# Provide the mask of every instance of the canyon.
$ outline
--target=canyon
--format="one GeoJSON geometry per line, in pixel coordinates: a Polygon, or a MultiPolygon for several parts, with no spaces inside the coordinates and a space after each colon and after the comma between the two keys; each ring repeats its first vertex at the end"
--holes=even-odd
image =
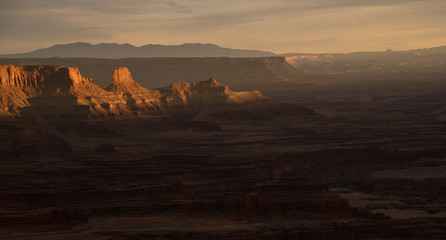
{"type": "Polygon", "coordinates": [[[311,76],[289,67],[284,58],[232,59],[64,59],[56,59],[15,59],[7,61],[48,62],[55,65],[22,66],[4,65],[0,67],[1,98],[0,137],[0,238],[9,239],[281,239],[442,239],[446,237],[444,184],[446,117],[443,77],[421,80],[392,75],[363,77],[358,81],[357,75],[311,76]],[[220,76],[224,82],[238,82],[239,90],[252,85],[260,86],[275,97],[258,90],[231,91],[233,87],[220,84],[220,76]],[[104,76],[100,86],[82,70],[90,68],[104,76]],[[206,67],[214,64],[226,75],[206,74],[206,67]],[[140,66],[141,74],[133,79],[133,69],[122,62],[140,66]],[[194,81],[184,82],[180,76],[189,68],[194,81]],[[148,84],[155,84],[158,73],[162,87],[146,88],[148,84]],[[58,66],[54,61],[67,61],[69,67],[58,66]],[[156,73],[144,75],[150,68],[156,73]],[[204,73],[199,73],[200,64],[204,73]]]}

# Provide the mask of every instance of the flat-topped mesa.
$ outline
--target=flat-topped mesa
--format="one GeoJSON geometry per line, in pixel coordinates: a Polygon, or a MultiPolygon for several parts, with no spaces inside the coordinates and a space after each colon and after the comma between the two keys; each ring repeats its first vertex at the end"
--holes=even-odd
{"type": "Polygon", "coordinates": [[[26,92],[29,94],[36,94],[35,92],[45,85],[49,78],[51,78],[63,67],[55,66],[24,66],[4,65],[0,65],[0,86],[4,89],[16,88],[26,92]]]}
{"type": "Polygon", "coordinates": [[[105,91],[93,83],[92,80],[82,77],[77,68],[69,68],[61,66],[26,66],[0,65],[0,115],[15,115],[20,112],[20,109],[31,105],[30,100],[40,98],[36,102],[54,105],[62,105],[66,102],[73,102],[73,100],[67,100],[67,97],[75,99],[83,98],[100,95],[105,91]]]}
{"type": "Polygon", "coordinates": [[[28,97],[34,97],[39,95],[48,96],[91,96],[100,94],[104,91],[98,86],[93,83],[91,79],[84,78],[79,72],[78,68],[74,67],[52,66],[26,66],[0,65],[0,86],[4,89],[9,89],[13,91],[22,91],[27,94],[28,97]]]}
{"type": "Polygon", "coordinates": [[[112,92],[119,93],[135,93],[148,92],[149,90],[141,86],[136,82],[134,81],[130,72],[127,67],[119,67],[114,69],[113,76],[113,81],[105,90],[112,92]]]}

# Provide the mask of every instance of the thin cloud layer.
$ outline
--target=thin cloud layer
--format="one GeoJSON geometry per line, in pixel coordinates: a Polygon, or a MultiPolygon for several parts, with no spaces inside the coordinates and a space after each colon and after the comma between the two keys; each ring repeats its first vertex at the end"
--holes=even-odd
{"type": "Polygon", "coordinates": [[[73,1],[51,0],[1,0],[0,5],[0,27],[2,34],[0,41],[0,53],[9,53],[24,52],[61,43],[83,41],[95,43],[104,42],[130,43],[135,45],[154,44],[180,44],[188,42],[214,43],[225,47],[268,50],[279,53],[290,52],[344,52],[374,50],[418,48],[443,45],[446,39],[445,15],[446,1],[440,0],[379,0],[369,1],[347,0],[276,0],[228,0],[224,1],[206,0],[81,0],[73,1]]]}

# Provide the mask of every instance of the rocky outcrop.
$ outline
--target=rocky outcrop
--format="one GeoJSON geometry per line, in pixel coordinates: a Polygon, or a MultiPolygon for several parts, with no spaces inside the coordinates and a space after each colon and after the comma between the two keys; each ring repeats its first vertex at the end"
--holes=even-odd
{"type": "Polygon", "coordinates": [[[234,90],[241,91],[239,90],[257,89],[270,96],[275,93],[280,89],[288,89],[296,84],[307,80],[312,77],[298,70],[288,63],[284,57],[229,58],[224,57],[218,58],[212,58],[125,58],[121,59],[67,58],[40,58],[18,59],[0,59],[0,64],[5,64],[52,65],[77,66],[83,74],[93,78],[98,85],[102,87],[106,87],[110,84],[109,77],[110,72],[115,68],[121,66],[125,66],[130,69],[134,78],[144,87],[153,89],[168,86],[175,79],[182,81],[191,82],[201,79],[206,79],[213,75],[221,83],[229,86],[234,90]]]}
{"type": "Polygon", "coordinates": [[[114,69],[113,76],[113,80],[112,84],[108,86],[105,90],[112,92],[119,93],[135,93],[148,92],[148,89],[142,87],[137,83],[134,81],[130,72],[127,68],[121,67],[119,67],[114,69]]]}
{"type": "Polygon", "coordinates": [[[4,114],[16,114],[20,111],[19,109],[29,106],[34,102],[38,104],[55,105],[71,105],[74,99],[84,98],[94,96],[98,96],[106,92],[91,81],[93,80],[82,77],[77,68],[56,66],[25,66],[3,65],[0,68],[0,90],[1,94],[0,103],[1,108],[4,114]]]}
{"type": "Polygon", "coordinates": [[[215,105],[237,105],[259,100],[267,99],[259,91],[233,92],[227,87],[220,84],[213,78],[209,80],[196,83],[173,83],[169,87],[155,90],[151,90],[144,88],[134,81],[128,69],[120,67],[115,69],[113,75],[113,82],[105,90],[93,83],[92,79],[84,78],[76,67],[48,66],[26,66],[0,65],[0,89],[1,95],[0,104],[2,115],[19,115],[24,112],[31,112],[36,109],[47,114],[63,115],[63,111],[80,115],[88,108],[88,114],[94,117],[131,115],[167,111],[178,108],[184,109],[215,105]]]}
{"type": "Polygon", "coordinates": [[[28,97],[43,96],[82,96],[84,97],[96,95],[104,93],[103,89],[93,83],[91,79],[83,78],[76,67],[46,66],[25,66],[3,65],[0,68],[0,85],[4,91],[5,90],[10,89],[23,91],[28,97]]]}
{"type": "Polygon", "coordinates": [[[265,98],[258,90],[251,91],[237,92],[230,91],[228,87],[220,84],[213,78],[208,79],[210,80],[193,83],[172,83],[169,87],[165,88],[159,89],[161,93],[163,102],[171,106],[178,105],[182,106],[191,105],[191,106],[198,105],[224,105],[229,103],[234,104],[241,104],[265,98]]]}

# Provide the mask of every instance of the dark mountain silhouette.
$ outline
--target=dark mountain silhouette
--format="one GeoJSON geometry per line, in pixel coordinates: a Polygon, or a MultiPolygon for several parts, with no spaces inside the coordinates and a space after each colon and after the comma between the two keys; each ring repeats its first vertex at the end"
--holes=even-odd
{"type": "Polygon", "coordinates": [[[36,50],[28,53],[8,54],[0,55],[3,58],[36,58],[59,57],[75,57],[98,58],[135,58],[158,57],[256,57],[275,56],[276,54],[264,51],[223,48],[213,44],[187,43],[180,45],[154,45],[150,44],[139,47],[134,46],[130,44],[102,43],[98,44],[93,44],[82,42],[76,42],[78,43],[61,44],[57,44],[50,47],[36,50]]]}

